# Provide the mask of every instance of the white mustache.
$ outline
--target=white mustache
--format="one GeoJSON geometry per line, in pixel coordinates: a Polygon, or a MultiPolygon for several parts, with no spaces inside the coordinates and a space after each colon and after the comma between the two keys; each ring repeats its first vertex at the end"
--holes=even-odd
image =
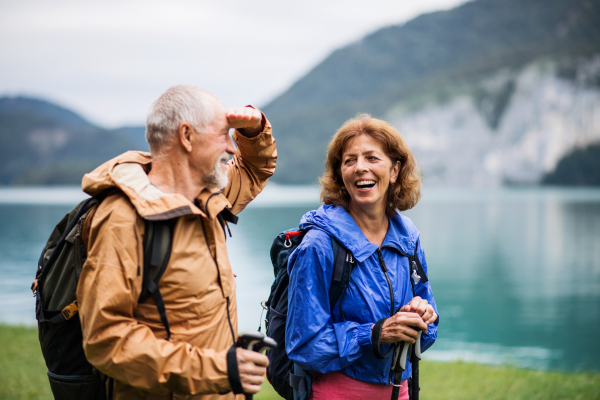
{"type": "Polygon", "coordinates": [[[219,162],[224,164],[228,162],[230,158],[230,156],[227,152],[223,152],[225,153],[222,153],[219,159],[219,162]]]}

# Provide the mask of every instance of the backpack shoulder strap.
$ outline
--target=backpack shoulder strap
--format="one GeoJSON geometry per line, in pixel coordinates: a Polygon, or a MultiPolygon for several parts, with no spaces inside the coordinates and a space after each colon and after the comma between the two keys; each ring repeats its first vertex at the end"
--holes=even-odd
{"type": "Polygon", "coordinates": [[[151,221],[145,220],[144,251],[144,265],[142,291],[137,303],[143,303],[152,295],[159,312],[161,320],[167,332],[167,336],[166,341],[170,339],[171,334],[163,299],[158,287],[158,283],[162,276],[166,268],[170,258],[174,225],[175,220],[159,221],[151,221]]]}
{"type": "Polygon", "coordinates": [[[335,238],[331,236],[332,247],[334,256],[334,269],[329,294],[330,306],[333,308],[337,301],[344,293],[349,281],[351,269],[355,262],[352,253],[339,243],[335,238]]]}
{"type": "Polygon", "coordinates": [[[332,246],[334,255],[334,265],[333,282],[341,282],[343,276],[346,252],[346,249],[338,243],[337,239],[332,237],[332,246]]]}

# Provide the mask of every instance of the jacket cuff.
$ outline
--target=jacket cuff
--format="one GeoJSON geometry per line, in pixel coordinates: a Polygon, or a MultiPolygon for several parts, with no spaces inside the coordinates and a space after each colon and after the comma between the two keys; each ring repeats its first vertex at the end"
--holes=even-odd
{"type": "Polygon", "coordinates": [[[226,360],[227,358],[227,371],[230,385],[234,394],[239,394],[243,393],[243,390],[239,375],[238,365],[237,363],[236,346],[234,345],[230,347],[227,353],[226,360]]]}
{"type": "Polygon", "coordinates": [[[272,134],[272,128],[269,122],[267,121],[263,131],[256,136],[251,138],[246,137],[236,129],[233,135],[233,139],[237,146],[237,153],[242,159],[256,163],[260,167],[266,167],[274,170],[277,157],[275,141],[272,134]]]}
{"type": "Polygon", "coordinates": [[[372,324],[361,324],[358,328],[358,342],[361,349],[370,349],[372,346],[371,334],[371,330],[372,324]]]}

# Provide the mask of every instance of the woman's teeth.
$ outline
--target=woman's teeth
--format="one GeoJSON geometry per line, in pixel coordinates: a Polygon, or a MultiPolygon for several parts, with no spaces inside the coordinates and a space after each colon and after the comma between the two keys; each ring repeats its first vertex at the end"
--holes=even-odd
{"type": "Polygon", "coordinates": [[[373,180],[364,180],[357,182],[356,185],[359,189],[367,189],[372,187],[377,183],[373,180]]]}

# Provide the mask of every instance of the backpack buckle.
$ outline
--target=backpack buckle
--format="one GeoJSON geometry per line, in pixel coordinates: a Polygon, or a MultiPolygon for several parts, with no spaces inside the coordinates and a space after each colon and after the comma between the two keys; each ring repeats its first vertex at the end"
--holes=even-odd
{"type": "Polygon", "coordinates": [[[417,270],[417,266],[415,261],[412,261],[412,271],[411,278],[413,279],[415,286],[421,278],[422,277],[418,275],[417,270]]]}
{"type": "Polygon", "coordinates": [[[66,321],[67,320],[68,320],[78,313],[78,307],[76,299],[75,301],[65,307],[61,312],[66,321]]]}

